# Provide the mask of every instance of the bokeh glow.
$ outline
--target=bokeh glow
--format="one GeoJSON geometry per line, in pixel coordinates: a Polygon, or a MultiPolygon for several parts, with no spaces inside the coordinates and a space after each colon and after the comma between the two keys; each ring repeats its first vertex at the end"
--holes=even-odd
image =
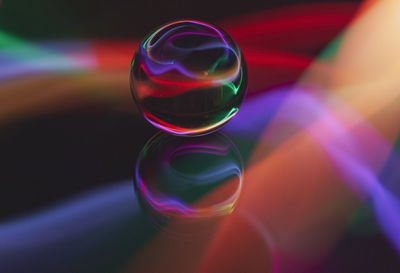
{"type": "MultiPolygon", "coordinates": [[[[398,185],[400,165],[399,155],[400,107],[400,53],[399,18],[400,2],[395,0],[365,1],[361,7],[354,3],[307,4],[281,7],[220,22],[242,48],[248,67],[249,95],[236,116],[222,129],[236,144],[244,160],[245,168],[239,203],[200,241],[188,243],[158,231],[148,235],[138,203],[131,204],[128,194],[131,184],[127,182],[73,199],[59,207],[44,209],[33,215],[0,224],[0,260],[8,272],[23,272],[19,257],[25,257],[24,265],[42,272],[62,272],[65,264],[75,264],[74,272],[87,272],[87,267],[81,263],[82,256],[76,257],[76,249],[85,245],[85,264],[101,266],[111,264],[107,272],[253,272],[295,273],[310,272],[370,272],[370,265],[382,265],[381,273],[394,263],[391,257],[400,255],[400,189],[398,185]],[[354,224],[366,207],[371,209],[371,221],[354,224]],[[359,259],[364,252],[379,253],[382,248],[383,255],[373,259],[359,259]],[[108,254],[118,253],[112,262],[103,260],[108,254]],[[96,238],[104,238],[113,243],[101,245],[96,238]],[[127,244],[124,236],[132,238],[127,244]]],[[[139,41],[67,41],[60,43],[29,43],[3,32],[0,55],[6,62],[0,62],[0,125],[64,110],[73,111],[93,105],[128,113],[132,107],[127,78],[132,50],[139,41]]],[[[155,200],[158,213],[172,216],[168,226],[177,225],[174,216],[189,218],[214,214],[220,210],[198,211],[200,203],[172,203],[167,200],[147,195],[148,205],[155,200]]],[[[223,149],[212,149],[197,144],[178,150],[178,155],[190,150],[186,155],[214,151],[211,156],[219,157],[223,149]]],[[[203,77],[187,67],[174,68],[189,77],[203,77]]],[[[213,175],[202,174],[200,181],[225,173],[211,168],[213,175]]],[[[204,197],[218,195],[220,187],[211,187],[204,197]]],[[[178,174],[165,167],[163,173],[175,178],[178,174]]],[[[188,87],[183,84],[175,90],[178,95],[188,87]]],[[[158,66],[154,69],[161,73],[169,72],[158,66]]],[[[234,170],[221,163],[221,170],[234,170]]]]}

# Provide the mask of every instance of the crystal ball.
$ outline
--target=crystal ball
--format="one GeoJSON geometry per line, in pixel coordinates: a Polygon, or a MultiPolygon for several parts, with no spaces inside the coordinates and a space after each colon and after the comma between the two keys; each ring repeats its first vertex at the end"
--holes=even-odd
{"type": "Polygon", "coordinates": [[[166,24],[147,35],[137,48],[131,64],[130,75],[130,84],[132,93],[138,107],[145,119],[158,128],[171,134],[193,136],[206,134],[216,130],[233,118],[238,111],[247,90],[247,69],[243,55],[239,47],[229,34],[217,26],[195,20],[182,20],[166,24]]]}
{"type": "Polygon", "coordinates": [[[226,215],[232,212],[240,194],[242,186],[243,163],[239,151],[230,139],[221,133],[210,134],[193,138],[184,138],[164,133],[157,134],[145,145],[140,154],[136,164],[134,184],[141,204],[150,210],[153,214],[175,218],[198,219],[226,215]]]}

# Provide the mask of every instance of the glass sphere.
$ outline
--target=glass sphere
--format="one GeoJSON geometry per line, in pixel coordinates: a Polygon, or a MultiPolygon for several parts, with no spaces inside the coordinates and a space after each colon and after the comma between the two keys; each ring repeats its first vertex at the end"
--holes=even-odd
{"type": "Polygon", "coordinates": [[[138,107],[146,119],[155,126],[167,132],[177,135],[200,135],[209,133],[219,128],[231,119],[238,111],[247,89],[247,70],[242,52],[234,40],[222,28],[202,22],[191,20],[182,20],[166,24],[152,32],[142,41],[137,49],[132,61],[130,73],[131,90],[138,107]]]}
{"type": "Polygon", "coordinates": [[[232,212],[240,194],[242,186],[242,177],[243,169],[241,156],[235,145],[225,136],[219,133],[193,138],[183,138],[163,133],[159,133],[147,142],[136,163],[135,180],[135,186],[139,199],[143,205],[159,216],[185,218],[200,218],[226,215],[232,212]]]}

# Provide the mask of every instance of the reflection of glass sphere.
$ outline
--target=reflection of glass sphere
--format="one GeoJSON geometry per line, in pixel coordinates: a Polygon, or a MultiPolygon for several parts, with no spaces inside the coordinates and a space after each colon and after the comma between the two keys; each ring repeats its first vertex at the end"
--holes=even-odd
{"type": "Polygon", "coordinates": [[[247,71],[243,55],[239,47],[227,33],[218,27],[198,21],[185,20],[169,23],[159,28],[147,36],[140,44],[132,61],[130,75],[132,92],[139,108],[147,120],[155,126],[165,131],[178,135],[201,135],[214,131],[232,118],[237,112],[244,97],[247,86],[247,71]]]}
{"type": "Polygon", "coordinates": [[[142,202],[158,214],[169,217],[202,218],[223,215],[232,212],[241,190],[242,184],[242,162],[239,152],[231,141],[222,134],[215,134],[193,138],[181,138],[162,133],[155,136],[146,144],[141,153],[136,164],[135,183],[137,191],[142,202]]]}

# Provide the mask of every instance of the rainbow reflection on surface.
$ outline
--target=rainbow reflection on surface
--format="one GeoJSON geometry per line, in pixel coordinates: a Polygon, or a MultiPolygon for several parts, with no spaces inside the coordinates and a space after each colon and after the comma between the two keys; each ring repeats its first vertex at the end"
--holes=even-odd
{"type": "Polygon", "coordinates": [[[132,62],[130,74],[132,93],[137,104],[146,119],[155,126],[167,132],[178,135],[200,135],[212,132],[228,122],[237,112],[246,92],[247,84],[247,70],[243,56],[239,47],[236,43],[226,32],[219,28],[202,22],[190,20],[172,22],[161,27],[146,37],[138,47],[132,62]]]}
{"type": "Polygon", "coordinates": [[[135,185],[140,198],[144,204],[162,215],[195,218],[201,218],[225,215],[232,212],[241,192],[243,169],[241,156],[234,144],[225,136],[221,134],[213,134],[196,138],[181,138],[163,133],[154,136],[144,147],[137,161],[135,175],[135,185]]]}

